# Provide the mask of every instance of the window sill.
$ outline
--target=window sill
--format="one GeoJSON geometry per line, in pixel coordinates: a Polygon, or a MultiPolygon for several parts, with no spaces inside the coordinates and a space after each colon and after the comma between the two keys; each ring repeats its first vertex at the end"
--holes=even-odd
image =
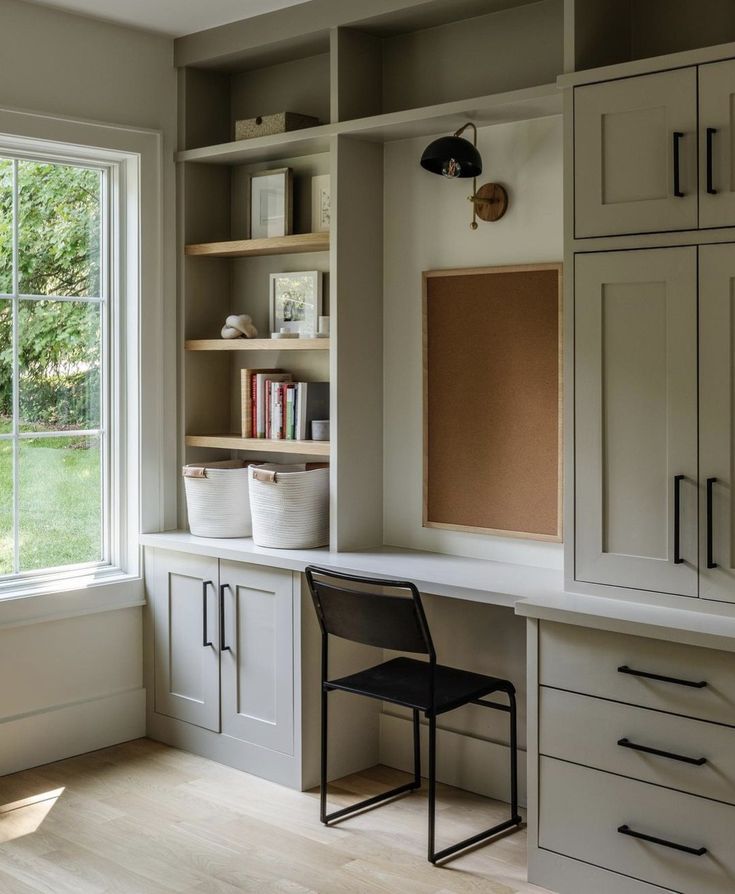
{"type": "Polygon", "coordinates": [[[118,569],[96,574],[88,578],[76,577],[41,583],[20,584],[16,587],[0,592],[0,628],[12,627],[58,620],[145,605],[144,585],[141,576],[125,574],[118,569]]]}

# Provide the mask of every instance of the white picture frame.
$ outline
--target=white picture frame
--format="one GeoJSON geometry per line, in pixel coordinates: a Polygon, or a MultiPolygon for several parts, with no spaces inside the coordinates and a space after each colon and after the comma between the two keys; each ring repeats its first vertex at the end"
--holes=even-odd
{"type": "Polygon", "coordinates": [[[298,333],[301,337],[315,337],[318,330],[318,321],[322,311],[322,273],[318,271],[303,271],[301,272],[275,273],[270,275],[270,321],[272,333],[278,333],[282,331],[298,333]]]}
{"type": "Polygon", "coordinates": [[[249,234],[250,239],[278,237],[290,235],[292,231],[292,210],[293,206],[292,189],[292,171],[288,168],[281,168],[254,173],[249,176],[249,206],[248,210],[249,234]]]}
{"type": "Polygon", "coordinates": [[[312,177],[311,184],[311,226],[312,232],[329,232],[331,221],[331,181],[329,173],[312,177]]]}

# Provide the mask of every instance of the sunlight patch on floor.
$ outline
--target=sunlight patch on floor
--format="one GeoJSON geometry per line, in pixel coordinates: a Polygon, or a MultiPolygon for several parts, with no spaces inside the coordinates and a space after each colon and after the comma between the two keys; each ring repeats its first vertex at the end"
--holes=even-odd
{"type": "Polygon", "coordinates": [[[63,787],[52,790],[20,800],[0,805],[0,843],[5,843],[36,832],[49,814],[64,791],[63,787]]]}

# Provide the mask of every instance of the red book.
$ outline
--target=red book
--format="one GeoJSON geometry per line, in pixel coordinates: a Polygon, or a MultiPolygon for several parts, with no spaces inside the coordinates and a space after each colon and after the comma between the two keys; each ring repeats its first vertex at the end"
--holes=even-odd
{"type": "Polygon", "coordinates": [[[251,437],[257,437],[257,383],[256,376],[254,375],[250,379],[251,393],[251,433],[251,437]]]}

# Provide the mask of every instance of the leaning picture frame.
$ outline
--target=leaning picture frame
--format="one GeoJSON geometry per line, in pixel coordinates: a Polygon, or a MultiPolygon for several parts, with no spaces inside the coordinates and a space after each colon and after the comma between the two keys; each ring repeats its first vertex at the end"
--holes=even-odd
{"type": "Polygon", "coordinates": [[[276,273],[270,275],[270,320],[272,333],[290,332],[295,333],[302,337],[315,337],[318,330],[318,321],[322,311],[322,273],[318,271],[304,271],[300,272],[276,273]]]}
{"type": "Polygon", "coordinates": [[[249,177],[249,204],[248,211],[249,235],[250,239],[277,237],[290,235],[292,231],[293,183],[291,168],[280,168],[253,173],[249,177]]]}

